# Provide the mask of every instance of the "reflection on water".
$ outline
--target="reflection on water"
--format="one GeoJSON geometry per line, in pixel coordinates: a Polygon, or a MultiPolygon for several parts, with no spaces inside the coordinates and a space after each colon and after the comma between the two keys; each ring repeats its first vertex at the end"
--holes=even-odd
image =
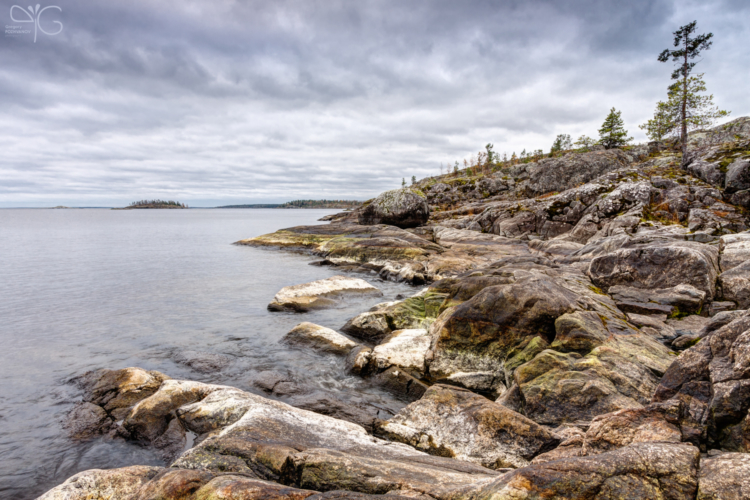
{"type": "Polygon", "coordinates": [[[278,340],[300,321],[309,321],[337,329],[353,316],[384,300],[393,300],[397,294],[415,292],[407,285],[380,281],[376,276],[362,276],[384,292],[384,297],[351,299],[339,308],[302,314],[268,312],[265,307],[280,287],[335,275],[336,269],[308,265],[314,258],[304,254],[274,251],[231,245],[233,241],[296,225],[311,224],[332,210],[0,210],[0,463],[0,498],[31,499],[79,471],[91,468],[110,468],[136,464],[161,464],[157,456],[132,444],[101,440],[79,445],[68,440],[61,427],[61,420],[81,395],[67,380],[90,369],[135,366],[165,372],[168,376],[229,385],[257,392],[248,382],[260,371],[274,370],[334,392],[344,401],[365,400],[394,411],[404,404],[357,378],[344,375],[340,358],[286,346],[278,340]]]}

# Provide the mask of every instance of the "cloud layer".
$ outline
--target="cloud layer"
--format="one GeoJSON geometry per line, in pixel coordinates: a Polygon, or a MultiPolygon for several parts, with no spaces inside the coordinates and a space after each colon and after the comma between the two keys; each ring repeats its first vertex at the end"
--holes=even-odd
{"type": "MultiPolygon", "coordinates": [[[[51,32],[53,19],[65,25],[59,35],[5,37],[0,42],[0,148],[0,206],[121,205],[138,198],[170,198],[196,205],[285,201],[297,198],[367,198],[399,185],[403,177],[436,175],[442,165],[470,156],[490,141],[500,153],[549,147],[556,133],[593,135],[611,106],[621,109],[630,134],[645,140],[638,127],[665,93],[672,67],[655,61],[659,52],[670,45],[672,30],[697,18],[700,31],[714,31],[716,41],[699,66],[718,104],[739,116],[750,114],[750,100],[743,84],[750,56],[746,50],[748,2],[606,1],[326,1],[134,0],[123,2],[57,0],[63,13],[45,12],[41,25],[51,32]]],[[[0,11],[5,25],[13,24],[5,6],[0,11]]]]}

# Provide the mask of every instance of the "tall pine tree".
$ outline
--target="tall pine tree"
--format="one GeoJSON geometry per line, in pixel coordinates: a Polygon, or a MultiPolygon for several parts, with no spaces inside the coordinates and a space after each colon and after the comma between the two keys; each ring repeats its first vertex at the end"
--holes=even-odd
{"type": "Polygon", "coordinates": [[[710,40],[714,35],[711,33],[694,36],[697,21],[693,21],[673,33],[674,38],[673,43],[675,50],[665,49],[658,57],[659,62],[668,62],[670,59],[679,66],[673,71],[671,78],[681,83],[680,108],[680,115],[679,120],[681,146],[684,164],[687,158],[688,105],[689,93],[688,77],[697,62],[689,62],[698,56],[702,50],[708,50],[712,44],[710,40]]]}
{"type": "Polygon", "coordinates": [[[599,143],[608,149],[624,146],[634,138],[627,137],[628,133],[624,128],[624,123],[621,117],[621,112],[612,107],[602,126],[599,130],[600,139],[599,143]]]}

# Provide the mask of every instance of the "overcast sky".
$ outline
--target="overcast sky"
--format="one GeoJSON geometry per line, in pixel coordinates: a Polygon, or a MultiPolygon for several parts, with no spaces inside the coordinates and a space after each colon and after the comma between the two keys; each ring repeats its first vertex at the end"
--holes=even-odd
{"type": "MultiPolygon", "coordinates": [[[[660,51],[671,46],[673,30],[696,19],[700,32],[714,32],[714,44],[697,67],[719,106],[732,112],[731,119],[750,114],[750,94],[747,90],[750,5],[749,1],[535,1],[357,1],[103,0],[51,0],[39,18],[40,28],[58,35],[39,33],[34,43],[34,24],[11,21],[11,0],[0,5],[6,33],[0,41],[0,206],[118,206],[142,198],[175,199],[195,206],[286,201],[299,198],[364,199],[399,186],[402,178],[440,174],[440,165],[466,158],[490,141],[500,153],[549,147],[557,133],[594,135],[611,106],[621,110],[627,130],[640,142],[646,139],[637,126],[649,117],[657,100],[665,98],[672,66],[656,61],[660,51]],[[14,25],[32,33],[8,36],[14,25]]],[[[13,17],[25,19],[18,8],[13,17]]]]}

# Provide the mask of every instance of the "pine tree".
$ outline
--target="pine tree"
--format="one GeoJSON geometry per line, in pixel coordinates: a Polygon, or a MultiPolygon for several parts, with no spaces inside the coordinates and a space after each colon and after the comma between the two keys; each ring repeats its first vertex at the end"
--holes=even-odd
{"type": "Polygon", "coordinates": [[[416,184],[416,176],[412,176],[411,181],[412,185],[416,184]]]}
{"type": "Polygon", "coordinates": [[[696,29],[696,20],[673,32],[674,39],[673,44],[676,50],[665,49],[658,57],[659,62],[667,62],[671,60],[679,65],[671,74],[672,79],[682,83],[681,88],[677,89],[680,93],[679,97],[681,106],[679,119],[681,147],[683,155],[683,165],[687,158],[687,144],[688,120],[689,116],[688,111],[689,88],[688,79],[692,70],[697,63],[688,61],[696,58],[702,50],[708,50],[713,43],[709,40],[713,37],[712,33],[693,36],[696,29]]]}
{"type": "Polygon", "coordinates": [[[623,146],[634,139],[631,137],[627,137],[628,132],[624,129],[624,125],[620,112],[613,107],[599,130],[600,139],[599,143],[603,145],[606,149],[610,149],[623,146]]]}
{"type": "Polygon", "coordinates": [[[402,178],[402,188],[405,188],[406,187],[406,183],[405,178],[402,178]]]}
{"type": "Polygon", "coordinates": [[[489,143],[485,146],[486,150],[486,155],[487,163],[493,164],[496,160],[495,155],[494,149],[493,151],[494,145],[490,143],[489,143]]]}
{"type": "Polygon", "coordinates": [[[713,102],[713,95],[699,95],[707,90],[702,74],[675,82],[668,90],[668,98],[666,102],[658,102],[653,118],[638,127],[646,131],[648,137],[654,141],[660,141],[671,136],[682,135],[682,111],[684,106],[685,114],[684,124],[686,133],[691,130],[710,127],[719,118],[727,116],[731,113],[717,108],[713,102]],[[687,89],[682,88],[686,83],[687,89]]]}
{"type": "Polygon", "coordinates": [[[567,150],[572,149],[572,144],[571,140],[570,135],[566,134],[558,134],[554,141],[550,151],[553,156],[557,153],[563,151],[567,150]]]}

